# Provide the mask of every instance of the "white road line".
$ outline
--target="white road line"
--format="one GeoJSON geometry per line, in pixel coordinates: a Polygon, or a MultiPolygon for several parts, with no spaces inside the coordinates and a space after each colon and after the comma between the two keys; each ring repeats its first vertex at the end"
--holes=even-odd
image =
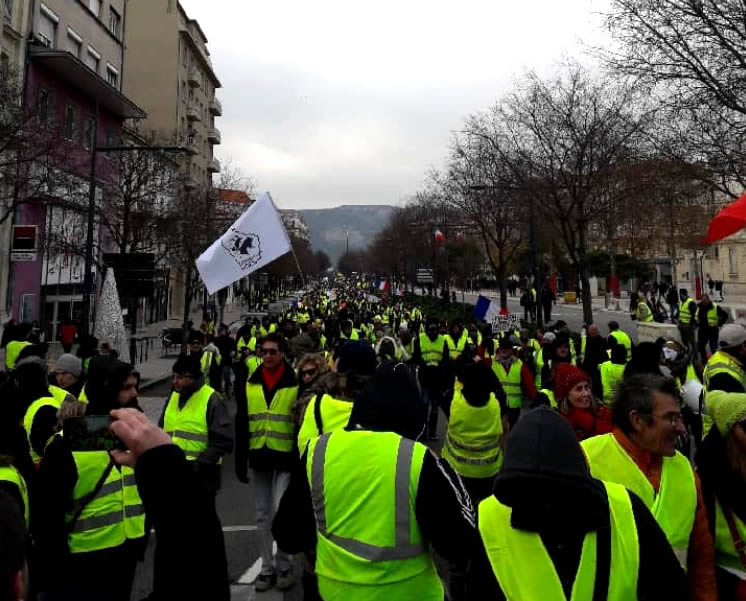
{"type": "MultiPolygon", "coordinates": [[[[262,560],[261,555],[244,574],[236,581],[240,584],[253,584],[260,573],[262,568],[262,560]]],[[[277,549],[276,543],[273,543],[273,553],[276,553],[277,549]]]]}
{"type": "Polygon", "coordinates": [[[255,531],[259,528],[255,525],[249,525],[243,526],[240,525],[236,526],[225,526],[222,528],[223,532],[242,532],[255,531]]]}

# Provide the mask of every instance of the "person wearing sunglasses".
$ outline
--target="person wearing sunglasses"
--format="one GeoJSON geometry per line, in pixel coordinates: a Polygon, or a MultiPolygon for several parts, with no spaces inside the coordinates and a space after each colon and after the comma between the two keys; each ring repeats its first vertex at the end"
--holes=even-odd
{"type": "Polygon", "coordinates": [[[294,421],[297,427],[301,425],[306,408],[309,402],[318,392],[317,385],[329,371],[329,366],[322,353],[307,353],[299,360],[297,369],[299,386],[298,398],[293,408],[293,413],[294,421]]]}
{"type": "Polygon", "coordinates": [[[704,439],[697,452],[696,463],[702,486],[711,532],[715,540],[715,558],[718,593],[723,600],[746,601],[746,558],[743,547],[746,536],[746,394],[711,391],[708,396],[708,409],[714,421],[714,426],[704,439]]]}
{"type": "Polygon", "coordinates": [[[624,377],[611,412],[614,430],[610,433],[585,439],[582,443],[594,478],[623,485],[643,500],[659,523],[680,563],[688,573],[690,598],[694,601],[713,601],[717,600],[713,542],[699,480],[687,458],[676,450],[676,437],[685,433],[678,388],[673,379],[650,373],[641,373],[624,377]]]}
{"type": "Polygon", "coordinates": [[[236,423],[236,450],[235,467],[237,478],[244,483],[248,483],[247,466],[251,469],[256,502],[256,521],[259,532],[262,561],[262,569],[254,584],[257,591],[267,591],[276,584],[281,590],[292,588],[294,581],[290,557],[278,550],[276,561],[273,555],[273,541],[271,531],[272,520],[281,498],[290,480],[290,475],[298,461],[292,410],[298,395],[298,384],[295,372],[286,358],[289,349],[287,339],[279,333],[269,333],[262,341],[259,351],[262,363],[242,386],[245,375],[238,373],[235,388],[237,404],[236,423]]]}

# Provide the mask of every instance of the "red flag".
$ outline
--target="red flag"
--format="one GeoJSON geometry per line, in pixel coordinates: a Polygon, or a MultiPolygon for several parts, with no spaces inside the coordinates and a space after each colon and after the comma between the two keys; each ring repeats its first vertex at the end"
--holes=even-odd
{"type": "Polygon", "coordinates": [[[738,200],[721,210],[712,220],[709,225],[707,235],[702,241],[703,244],[711,244],[736,233],[746,226],[746,193],[738,199],[738,200]]]}

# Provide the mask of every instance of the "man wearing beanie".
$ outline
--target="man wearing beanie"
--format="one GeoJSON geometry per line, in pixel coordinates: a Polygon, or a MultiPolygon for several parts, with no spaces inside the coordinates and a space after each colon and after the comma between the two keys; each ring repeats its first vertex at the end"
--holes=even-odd
{"type": "Polygon", "coordinates": [[[696,456],[696,464],[701,481],[704,500],[711,532],[715,541],[715,557],[718,593],[721,599],[740,601],[746,600],[746,557],[741,549],[746,533],[746,394],[712,391],[708,396],[708,409],[715,424],[701,443],[696,456]]]}
{"type": "Polygon", "coordinates": [[[179,356],[173,368],[173,391],[158,424],[172,437],[173,442],[182,449],[208,490],[217,493],[220,487],[221,477],[220,468],[224,456],[233,450],[233,422],[222,396],[206,383],[199,358],[193,354],[179,356]]]}
{"type": "Polygon", "coordinates": [[[467,580],[467,598],[473,601],[537,600],[576,598],[576,591],[583,591],[582,598],[615,601],[634,599],[654,599],[658,601],[675,601],[687,598],[686,577],[658,524],[640,498],[620,485],[603,482],[592,477],[583,453],[567,423],[551,409],[543,407],[525,414],[508,437],[502,468],[497,476],[493,494],[480,503],[478,513],[479,542],[476,546],[467,580]]]}
{"type": "Polygon", "coordinates": [[[71,354],[66,353],[60,356],[56,361],[54,374],[58,388],[63,390],[76,398],[80,395],[84,383],[81,378],[82,368],[82,363],[81,359],[71,354]]]}

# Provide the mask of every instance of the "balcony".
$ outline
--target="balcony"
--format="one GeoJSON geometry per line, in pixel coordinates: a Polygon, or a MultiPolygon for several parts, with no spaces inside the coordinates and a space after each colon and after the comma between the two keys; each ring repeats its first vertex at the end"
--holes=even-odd
{"type": "Polygon", "coordinates": [[[222,116],[223,112],[222,105],[218,99],[213,99],[210,103],[209,107],[210,113],[214,116],[222,116]]]}
{"type": "Polygon", "coordinates": [[[208,172],[213,173],[219,173],[221,170],[221,164],[219,160],[214,158],[208,162],[207,168],[208,172]]]}
{"type": "Polygon", "coordinates": [[[201,75],[196,68],[193,67],[189,69],[187,77],[187,81],[190,87],[197,88],[201,87],[202,81],[201,75]]]}
{"type": "Polygon", "coordinates": [[[208,141],[212,144],[221,144],[221,133],[219,129],[215,128],[209,128],[207,135],[208,141]]]}
{"type": "Polygon", "coordinates": [[[192,107],[189,107],[186,114],[187,120],[191,122],[202,122],[202,117],[200,111],[196,108],[192,107]]]}
{"type": "Polygon", "coordinates": [[[195,139],[190,137],[187,141],[186,148],[187,153],[191,155],[198,155],[200,152],[199,146],[197,144],[195,139]]]}
{"type": "Polygon", "coordinates": [[[199,187],[199,183],[198,182],[194,176],[188,176],[185,181],[184,183],[184,187],[188,190],[194,190],[198,188],[199,187]]]}

